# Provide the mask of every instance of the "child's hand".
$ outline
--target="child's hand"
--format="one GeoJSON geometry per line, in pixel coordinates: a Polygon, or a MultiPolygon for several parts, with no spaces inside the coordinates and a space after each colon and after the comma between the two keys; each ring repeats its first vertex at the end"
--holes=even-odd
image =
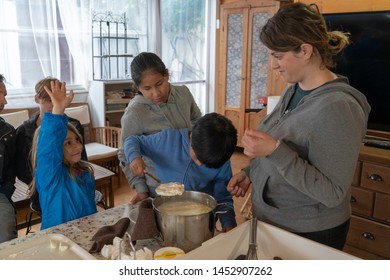
{"type": "Polygon", "coordinates": [[[130,172],[135,175],[144,175],[144,171],[146,167],[145,163],[142,159],[141,157],[136,157],[130,164],[130,172]]]}
{"type": "Polygon", "coordinates": [[[68,96],[66,93],[66,84],[65,82],[61,83],[58,81],[51,81],[51,89],[50,89],[46,86],[44,87],[46,91],[50,97],[53,104],[52,114],[58,114],[63,115],[65,110],[71,103],[74,97],[74,93],[72,89],[69,94],[68,96]]]}

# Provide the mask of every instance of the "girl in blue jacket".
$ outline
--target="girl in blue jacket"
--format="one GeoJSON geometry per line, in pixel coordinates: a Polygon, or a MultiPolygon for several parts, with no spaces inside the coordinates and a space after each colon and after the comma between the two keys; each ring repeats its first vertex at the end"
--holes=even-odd
{"type": "Polygon", "coordinates": [[[46,112],[40,127],[35,132],[32,150],[32,162],[34,178],[31,187],[33,193],[36,189],[40,196],[40,204],[42,211],[42,220],[41,229],[45,229],[68,221],[92,214],[96,212],[94,178],[92,166],[85,161],[81,161],[81,154],[83,147],[81,137],[73,125],[68,122],[68,117],[64,114],[65,108],[69,106],[74,96],[73,90],[67,96],[66,92],[66,84],[56,81],[51,83],[51,90],[45,86],[45,89],[50,96],[53,104],[52,112],[46,112]]]}

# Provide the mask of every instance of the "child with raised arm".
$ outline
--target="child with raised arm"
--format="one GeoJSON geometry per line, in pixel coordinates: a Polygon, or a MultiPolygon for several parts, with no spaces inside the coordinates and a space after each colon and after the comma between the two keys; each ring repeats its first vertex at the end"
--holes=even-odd
{"type": "Polygon", "coordinates": [[[65,82],[51,81],[51,90],[45,86],[45,89],[51,98],[53,105],[52,113],[46,112],[40,127],[35,132],[32,150],[32,165],[35,176],[31,186],[32,191],[38,190],[40,197],[40,204],[42,211],[42,222],[41,229],[45,229],[68,221],[92,214],[96,212],[95,197],[95,191],[93,169],[87,162],[81,160],[81,153],[83,148],[82,139],[80,135],[72,124],[68,123],[68,117],[64,114],[65,108],[69,106],[74,96],[73,90],[67,96],[65,82]]]}
{"type": "Polygon", "coordinates": [[[140,175],[145,173],[145,163],[140,156],[147,156],[153,161],[156,173],[162,183],[177,182],[184,184],[186,190],[193,190],[206,193],[214,197],[218,201],[217,211],[222,210],[227,210],[227,214],[221,214],[219,217],[222,227],[222,232],[226,232],[236,226],[235,215],[232,196],[227,190],[226,187],[232,175],[231,165],[229,160],[235,149],[237,142],[237,132],[230,120],[219,114],[215,113],[211,113],[204,116],[198,120],[191,131],[188,129],[165,129],[158,133],[147,135],[127,137],[124,144],[124,149],[126,157],[130,166],[130,173],[140,175]]]}

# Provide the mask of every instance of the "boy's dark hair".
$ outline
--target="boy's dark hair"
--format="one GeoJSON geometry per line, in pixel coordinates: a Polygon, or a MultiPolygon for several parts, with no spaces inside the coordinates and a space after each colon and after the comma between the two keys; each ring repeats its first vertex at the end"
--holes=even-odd
{"type": "Polygon", "coordinates": [[[192,130],[192,135],[191,146],[195,153],[198,160],[207,167],[212,168],[219,168],[228,160],[229,160],[235,150],[237,142],[237,130],[229,119],[217,113],[210,113],[205,115],[197,121],[192,130]]]}
{"type": "Polygon", "coordinates": [[[165,65],[159,56],[158,57],[155,53],[147,52],[142,52],[139,54],[132,60],[131,65],[131,73],[132,79],[137,87],[138,87],[141,82],[144,72],[149,70],[153,70],[160,74],[164,76],[164,75],[168,74],[168,71],[165,65]]]}
{"type": "Polygon", "coordinates": [[[1,74],[0,75],[0,82],[4,82],[5,81],[5,77],[1,74]]]}

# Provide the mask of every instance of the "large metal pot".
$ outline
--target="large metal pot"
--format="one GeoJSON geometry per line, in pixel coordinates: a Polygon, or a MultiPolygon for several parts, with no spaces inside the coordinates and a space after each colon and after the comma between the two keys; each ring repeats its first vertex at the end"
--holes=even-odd
{"type": "Polygon", "coordinates": [[[217,205],[216,200],[211,196],[205,193],[194,191],[185,191],[182,195],[166,197],[167,196],[158,196],[153,200],[153,204],[157,218],[158,224],[163,237],[164,246],[171,246],[178,247],[187,252],[188,252],[200,246],[205,241],[213,237],[214,233],[216,218],[214,211],[217,205]],[[169,214],[158,209],[164,204],[169,202],[195,202],[204,204],[210,207],[212,209],[207,213],[192,215],[169,214]]]}

